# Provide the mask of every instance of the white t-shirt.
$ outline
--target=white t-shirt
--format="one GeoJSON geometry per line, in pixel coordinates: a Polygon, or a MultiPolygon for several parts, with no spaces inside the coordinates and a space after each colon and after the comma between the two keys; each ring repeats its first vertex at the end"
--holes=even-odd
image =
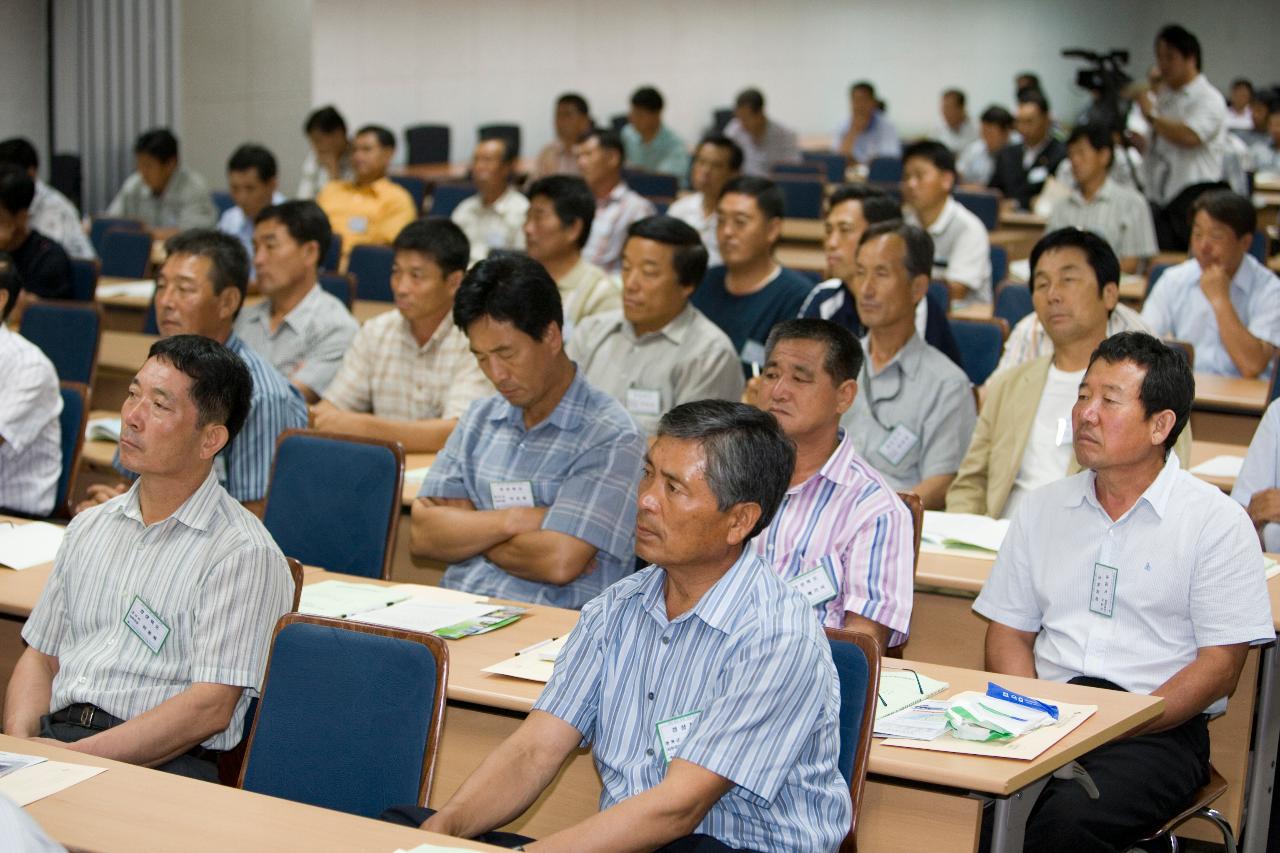
{"type": "Polygon", "coordinates": [[[1011,518],[1020,500],[1029,492],[1065,477],[1073,455],[1071,414],[1085,371],[1063,372],[1051,364],[1047,379],[1023,454],[1021,465],[1003,512],[1003,518],[1011,518]]]}
{"type": "Polygon", "coordinates": [[[1221,180],[1223,176],[1223,157],[1226,138],[1225,119],[1227,110],[1225,100],[1220,92],[1210,84],[1202,74],[1198,74],[1194,79],[1179,89],[1162,88],[1158,93],[1155,114],[1187,126],[1200,138],[1201,144],[1190,147],[1179,146],[1164,138],[1152,133],[1144,163],[1147,173],[1147,196],[1160,204],[1167,204],[1188,186],[1221,180]]]}

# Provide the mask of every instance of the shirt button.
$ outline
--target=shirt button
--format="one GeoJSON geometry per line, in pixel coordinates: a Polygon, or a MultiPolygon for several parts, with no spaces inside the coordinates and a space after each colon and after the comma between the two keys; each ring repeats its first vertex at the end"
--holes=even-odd
{"type": "Polygon", "coordinates": [[[646,755],[650,757],[653,757],[655,753],[654,754],[654,749],[650,748],[646,750],[646,755]]]}
{"type": "Polygon", "coordinates": [[[115,644],[115,642],[114,638],[107,640],[107,645],[110,646],[115,644]]]}
{"type": "Polygon", "coordinates": [[[81,683],[85,683],[87,682],[87,678],[82,676],[83,677],[79,677],[78,682],[81,683]]]}
{"type": "Polygon", "coordinates": [[[661,642],[665,645],[670,643],[670,638],[665,636],[661,638],[661,642]]]}
{"type": "Polygon", "coordinates": [[[650,701],[654,700],[655,696],[654,692],[649,692],[647,696],[647,697],[650,701]]]}

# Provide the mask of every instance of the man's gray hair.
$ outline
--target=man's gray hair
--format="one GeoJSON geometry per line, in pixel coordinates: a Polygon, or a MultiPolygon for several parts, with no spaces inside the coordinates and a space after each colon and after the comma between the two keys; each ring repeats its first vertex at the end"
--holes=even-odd
{"type": "Polygon", "coordinates": [[[795,464],[795,447],[772,415],[746,404],[719,400],[701,400],[680,405],[667,412],[659,421],[656,436],[699,441],[706,459],[706,478],[720,511],[725,512],[738,503],[757,503],[761,509],[760,519],[747,538],[754,537],[768,526],[782,501],[788,488],[795,464]]]}
{"type": "Polygon", "coordinates": [[[929,278],[932,274],[934,255],[934,242],[928,232],[917,226],[906,223],[900,220],[892,220],[870,225],[860,238],[859,247],[878,237],[889,235],[897,235],[905,244],[904,263],[909,279],[913,280],[921,274],[929,278]]]}

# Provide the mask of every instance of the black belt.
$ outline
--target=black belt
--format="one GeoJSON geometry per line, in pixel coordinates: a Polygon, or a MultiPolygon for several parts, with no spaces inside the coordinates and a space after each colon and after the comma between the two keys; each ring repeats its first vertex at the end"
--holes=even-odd
{"type": "MultiPolygon", "coordinates": [[[[85,703],[77,703],[50,714],[50,722],[68,724],[96,731],[103,731],[121,725],[124,721],[91,704],[85,703]]],[[[216,762],[222,752],[197,745],[184,754],[198,759],[216,762]]]]}

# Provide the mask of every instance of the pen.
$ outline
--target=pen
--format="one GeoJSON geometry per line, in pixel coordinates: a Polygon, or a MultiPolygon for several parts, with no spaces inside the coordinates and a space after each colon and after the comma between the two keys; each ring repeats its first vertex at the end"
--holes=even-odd
{"type": "Polygon", "coordinates": [[[514,653],[517,656],[528,653],[551,643],[560,638],[554,637],[549,639],[539,642],[519,650],[514,653]]]}

